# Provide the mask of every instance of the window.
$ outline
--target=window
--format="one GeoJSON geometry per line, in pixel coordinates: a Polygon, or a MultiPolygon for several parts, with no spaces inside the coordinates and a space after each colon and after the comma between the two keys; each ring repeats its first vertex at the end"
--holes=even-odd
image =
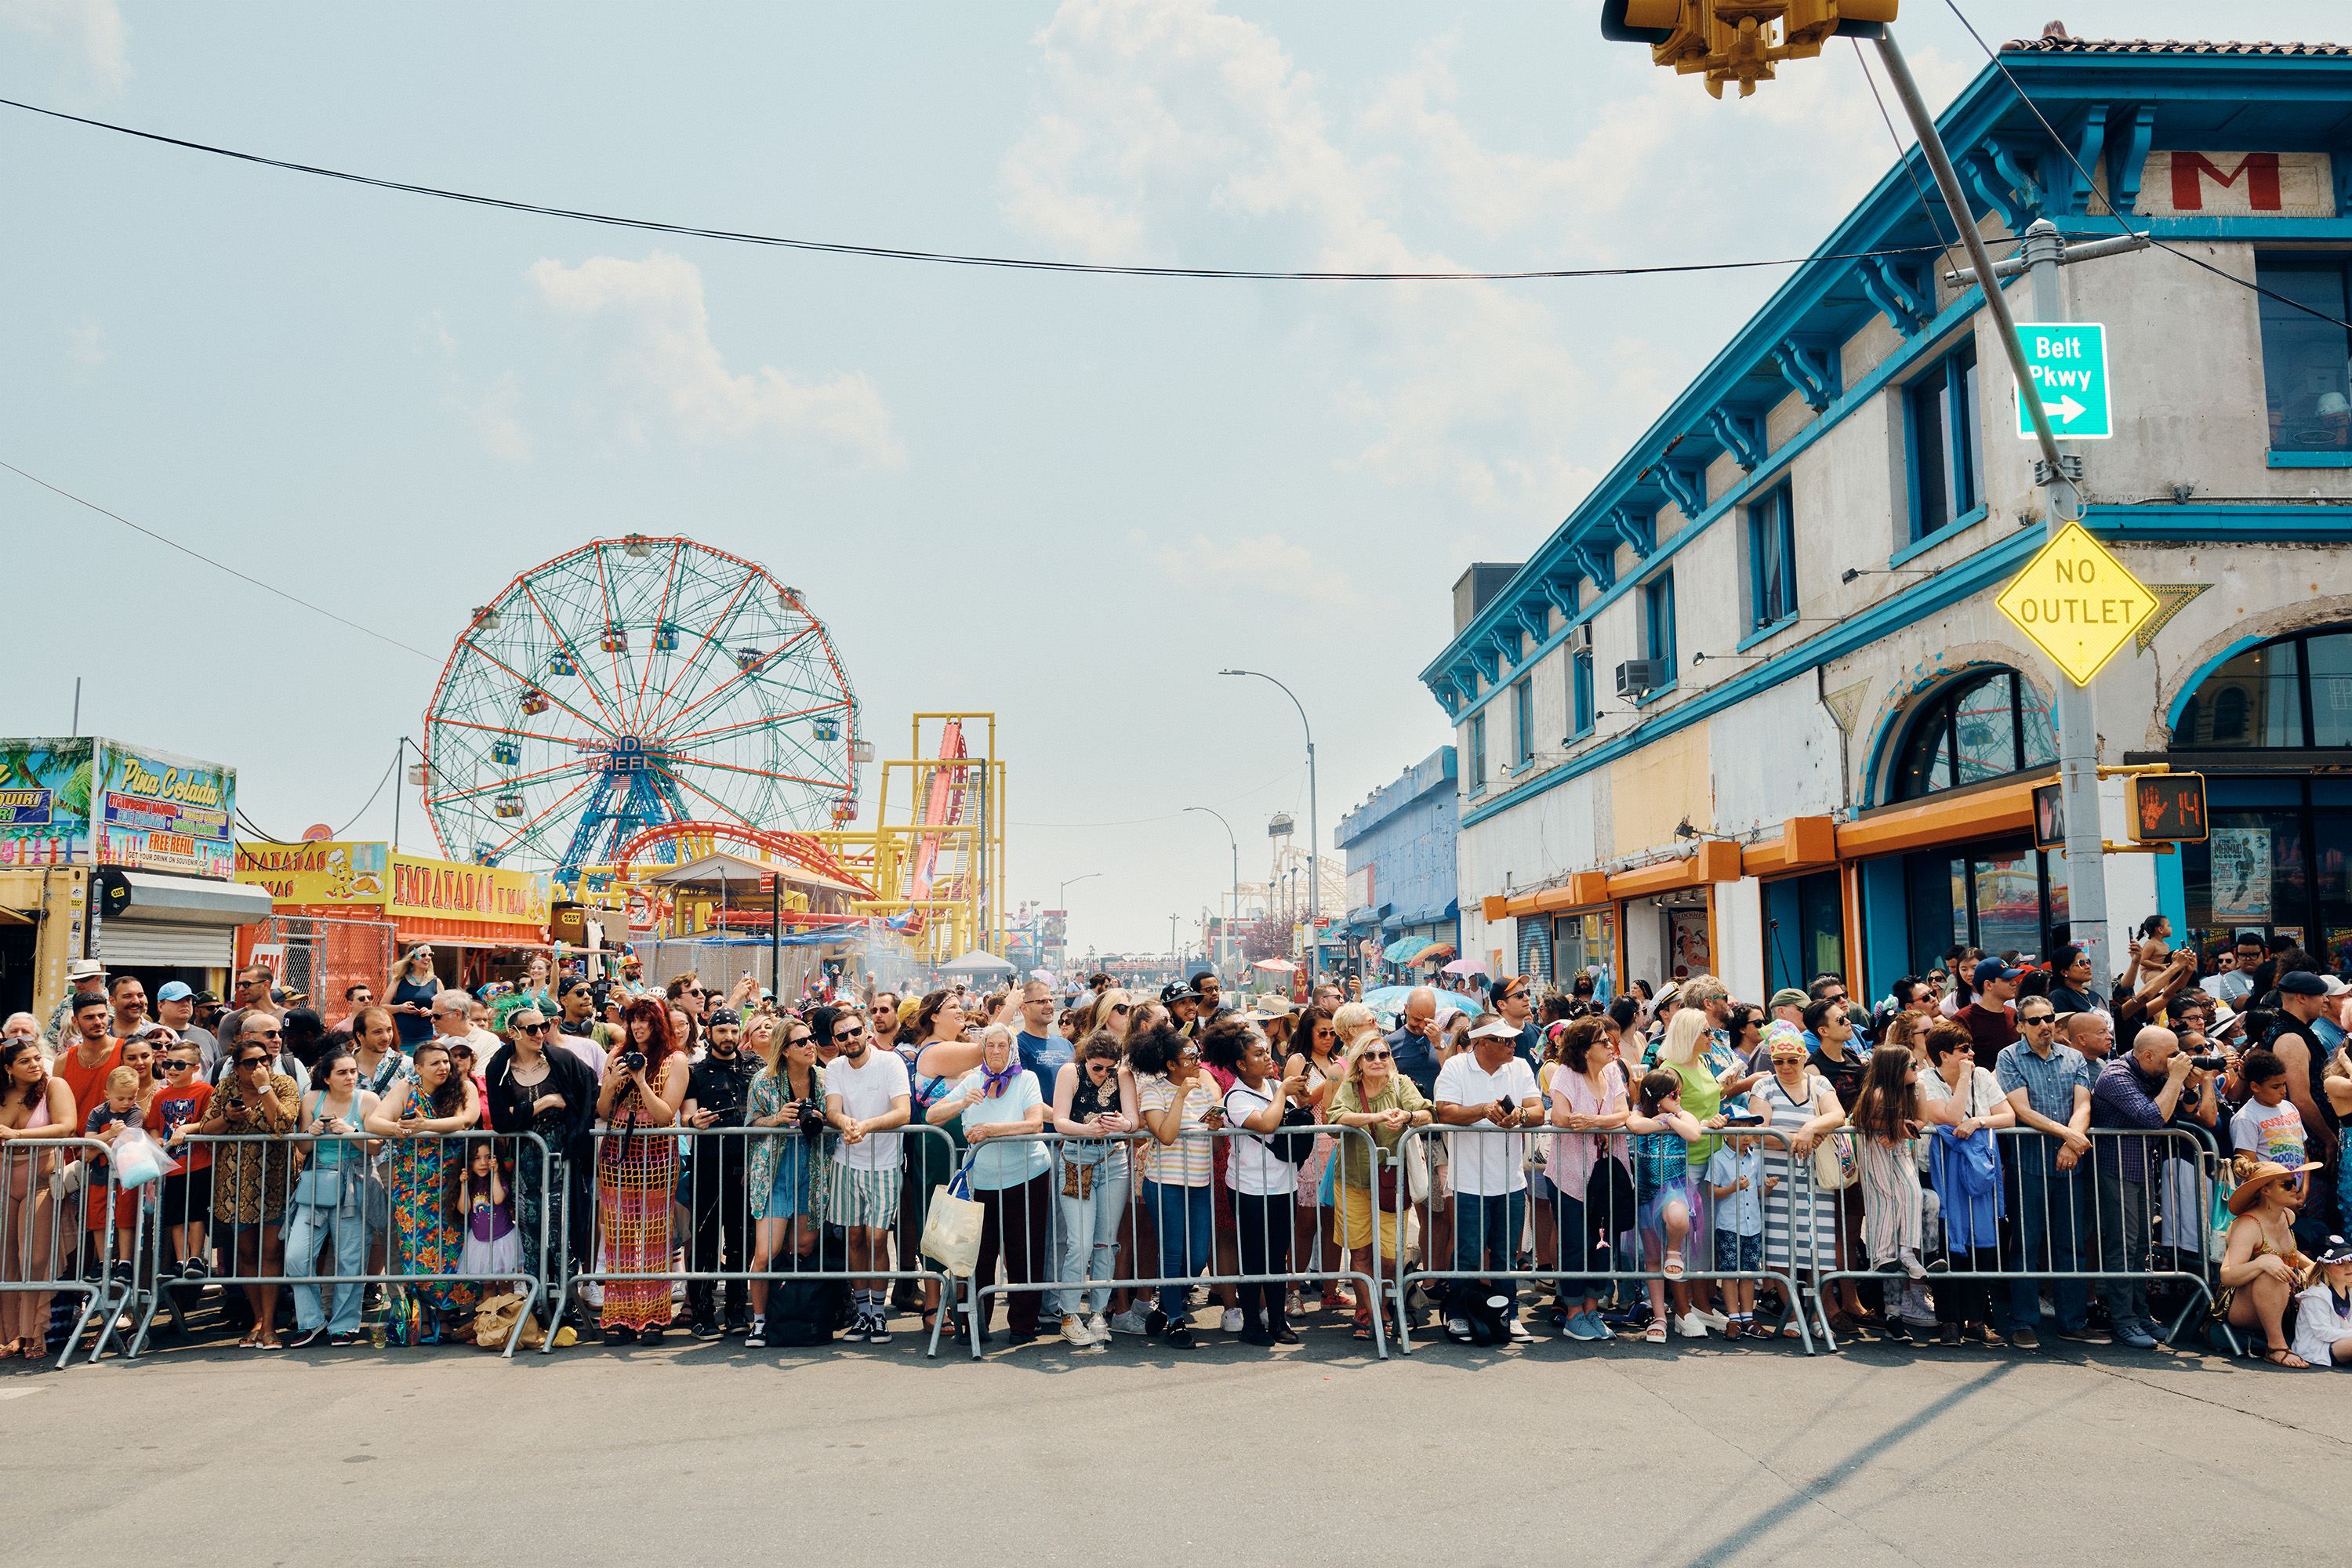
{"type": "Polygon", "coordinates": [[[2334,629],[2284,637],[2239,653],[2208,675],[2182,710],[2170,741],[2173,750],[2264,749],[2352,746],[2352,629],[2334,629]]]}
{"type": "Polygon", "coordinates": [[[2339,322],[2347,319],[2345,262],[2342,258],[2256,257],[2259,318],[2272,451],[2342,450],[2352,443],[2352,402],[2347,402],[2347,352],[2352,349],[2352,337],[2339,322]]]}
{"type": "Polygon", "coordinates": [[[1911,972],[1921,974],[1941,965],[1952,945],[1977,946],[1992,954],[2013,950],[2027,961],[2044,955],[2067,940],[2066,871],[2060,855],[2013,841],[1997,841],[1955,852],[1937,849],[1904,858],[1911,972]]]}
{"type": "Polygon", "coordinates": [[[2227,948],[2240,932],[2290,937],[2330,971],[2341,974],[2352,962],[2352,780],[2309,775],[2209,779],[2209,840],[2179,847],[2190,941],[2210,954],[2227,948]]]}
{"type": "Polygon", "coordinates": [[[1571,661],[1571,677],[1573,709],[1573,734],[1581,736],[1591,732],[1595,723],[1594,679],[1593,654],[1589,649],[1576,654],[1571,661]]]}
{"type": "Polygon", "coordinates": [[[1524,768],[1531,765],[1536,752],[1532,689],[1532,677],[1517,681],[1513,689],[1513,702],[1517,745],[1516,765],[1524,768]]]}
{"type": "Polygon", "coordinates": [[[1751,616],[1754,627],[1761,629],[1794,616],[1797,612],[1793,559],[1795,552],[1792,487],[1785,481],[1748,504],[1751,616]]]}
{"type": "Polygon", "coordinates": [[[1486,715],[1483,710],[1470,719],[1468,748],[1471,762],[1470,792],[1474,795],[1484,791],[1486,784],[1486,715]]]}
{"type": "Polygon", "coordinates": [[[1961,679],[1944,689],[1919,710],[1905,731],[1887,785],[1886,799],[1899,802],[1982,782],[2056,761],[2058,742],[2047,704],[2032,686],[2010,670],[2002,669],[1961,679]]]}
{"type": "Polygon", "coordinates": [[[1674,685],[1676,670],[1674,580],[1671,569],[1644,585],[1645,626],[1645,658],[1657,664],[1654,690],[1674,685]]]}
{"type": "Polygon", "coordinates": [[[1772,992],[1785,987],[1806,988],[1819,973],[1844,974],[1843,905],[1839,871],[1825,871],[1767,883],[1764,889],[1767,943],[1767,985],[1772,992]]]}
{"type": "Polygon", "coordinates": [[[1980,507],[1983,489],[1978,409],[1979,385],[1975,349],[1971,342],[1948,355],[1906,388],[1910,461],[1912,541],[1935,534],[1980,507]]]}

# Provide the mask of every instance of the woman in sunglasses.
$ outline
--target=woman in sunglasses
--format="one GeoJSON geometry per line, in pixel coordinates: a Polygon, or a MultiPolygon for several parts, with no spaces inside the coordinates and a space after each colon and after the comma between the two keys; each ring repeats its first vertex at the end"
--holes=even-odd
{"type": "MultiPolygon", "coordinates": [[[[1410,1079],[1395,1072],[1388,1039],[1374,1028],[1360,1033],[1349,1057],[1346,1076],[1327,1103],[1327,1120],[1339,1126],[1363,1129],[1382,1153],[1381,1170],[1376,1173],[1366,1138],[1341,1138],[1338,1141],[1338,1170],[1333,1188],[1339,1230],[1356,1272],[1376,1279],[1370,1249],[1377,1220],[1381,1256],[1393,1263],[1398,1256],[1399,1215],[1407,1202],[1397,1166],[1388,1161],[1408,1127],[1429,1125],[1434,1110],[1410,1079]]],[[[1363,1341],[1373,1338],[1369,1305],[1360,1294],[1354,1318],[1353,1337],[1363,1341]]]]}
{"type": "MultiPolygon", "coordinates": [[[[232,1271],[250,1281],[242,1287],[251,1325],[239,1348],[282,1349],[274,1323],[283,1247],[280,1226],[298,1155],[289,1146],[275,1142],[228,1142],[215,1146],[213,1171],[214,1220],[228,1239],[232,1271]]],[[[283,1139],[296,1129],[299,1092],[293,1077],[277,1069],[282,1031],[266,1013],[247,1012],[241,1020],[224,1079],[209,1100],[206,1119],[185,1127],[188,1132],[250,1139],[283,1139]]]]}
{"type": "MultiPolygon", "coordinates": [[[[504,1044],[488,1063],[485,1103],[490,1127],[502,1134],[535,1134],[537,1139],[517,1138],[513,1147],[516,1219],[527,1265],[534,1258],[543,1235],[551,1253],[567,1247],[567,1237],[547,1232],[554,1195],[543,1161],[550,1155],[562,1162],[558,1171],[583,1173],[593,1163],[590,1137],[596,1095],[596,1080],[583,1062],[568,1049],[551,1048],[556,1026],[540,1008],[518,997],[503,1013],[504,1044]]],[[[583,1235],[590,1197],[583,1181],[572,1193],[574,1231],[583,1235]]],[[[585,1253],[582,1247],[569,1251],[574,1258],[585,1253]]]]}
{"type": "Polygon", "coordinates": [[[428,944],[420,943],[410,950],[392,968],[388,995],[390,1009],[394,1015],[402,1045],[411,1048],[431,1036],[431,1004],[442,986],[433,970],[433,951],[428,944]]]}
{"type": "Polygon", "coordinates": [[[1111,1335],[1107,1317],[1118,1250],[1118,1237],[1131,1184],[1129,1145],[1112,1136],[1133,1132],[1139,1125],[1138,1089],[1132,1072],[1121,1059],[1120,1043],[1107,1031],[1097,1031],[1081,1042],[1076,1059],[1058,1068],[1053,1113],[1055,1130],[1076,1141],[1062,1144],[1058,1195],[1064,1245],[1060,1278],[1088,1280],[1089,1289],[1060,1291],[1056,1298],[1065,1342],[1078,1349],[1108,1347],[1111,1335]]]}
{"type": "MultiPolygon", "coordinates": [[[[8,1038],[0,1042],[0,1280],[17,1282],[53,1279],[53,1205],[50,1179],[59,1162],[48,1141],[77,1135],[79,1128],[69,1087],[47,1069],[37,1039],[8,1038]]],[[[44,1358],[52,1294],[46,1291],[0,1290],[0,1361],[15,1355],[35,1360],[44,1358]]]]}
{"type": "MultiPolygon", "coordinates": [[[[1331,1011],[1312,1005],[1294,1016],[1284,1075],[1303,1077],[1304,1086],[1297,1102],[1313,1108],[1318,1122],[1328,1122],[1328,1100],[1348,1070],[1331,1011]]],[[[1328,1274],[1338,1272],[1342,1255],[1335,1232],[1322,1224],[1320,1188],[1334,1142],[1328,1133],[1317,1135],[1313,1155],[1298,1166],[1294,1256],[1328,1274]]],[[[1293,1290],[1286,1301],[1286,1316],[1321,1310],[1323,1287],[1311,1279],[1302,1291],[1293,1290]]],[[[1352,1287],[1339,1281],[1332,1287],[1344,1304],[1352,1306],[1352,1287]]],[[[1282,1020],[1267,1019],[1268,1026],[1282,1020]]]]}
{"type": "MultiPolygon", "coordinates": [[[[923,995],[898,1049],[908,1065],[910,1089],[909,1124],[927,1124],[929,1110],[954,1094],[959,1082],[982,1063],[982,1048],[976,1040],[963,1037],[968,1018],[963,994],[942,988],[923,995]]],[[[960,1121],[944,1123],[952,1149],[934,1136],[911,1136],[904,1142],[904,1167],[896,1241],[901,1259],[916,1259],[932,1192],[949,1180],[967,1150],[960,1121]]],[[[926,1331],[932,1328],[939,1305],[937,1281],[925,1280],[921,1310],[926,1331]]],[[[893,1293],[893,1304],[906,1310],[913,1306],[911,1282],[901,1281],[893,1293]]]]}
{"type": "MultiPolygon", "coordinates": [[[[481,1102],[472,1077],[457,1069],[448,1037],[436,1036],[415,1047],[412,1058],[413,1076],[396,1083],[364,1123],[368,1131],[393,1141],[389,1171],[393,1272],[422,1278],[457,1273],[464,1234],[448,1205],[447,1191],[457,1179],[467,1152],[463,1139],[450,1138],[478,1125],[481,1102]]],[[[393,1320],[396,1343],[438,1342],[439,1327],[430,1316],[436,1311],[452,1324],[470,1309],[476,1291],[468,1285],[438,1283],[410,1287],[393,1320]]]]}

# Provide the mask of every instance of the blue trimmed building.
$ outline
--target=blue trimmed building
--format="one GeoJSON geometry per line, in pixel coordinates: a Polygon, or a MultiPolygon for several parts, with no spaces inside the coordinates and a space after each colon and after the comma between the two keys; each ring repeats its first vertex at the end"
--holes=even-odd
{"type": "Polygon", "coordinates": [[[1348,950],[1342,971],[1364,979],[1368,989],[1391,978],[1426,977],[1418,966],[1402,973],[1386,963],[1364,960],[1365,943],[1373,942],[1385,951],[1402,951],[1409,940],[1423,951],[1433,945],[1457,946],[1458,935],[1454,847],[1458,802],[1456,748],[1443,746],[1339,818],[1333,843],[1345,856],[1351,908],[1346,913],[1348,950]]]}
{"type": "MultiPolygon", "coordinates": [[[[1749,998],[1831,970],[1873,998],[1959,942],[2042,955],[2066,937],[2063,863],[2035,847],[2032,787],[2053,777],[2055,668],[1992,604],[2044,538],[2030,442],[2017,438],[2010,372],[1978,290],[1946,278],[1968,261],[1917,152],[1885,177],[1577,506],[1470,615],[1421,677],[1457,729],[1462,949],[1499,967],[1558,978],[1577,966],[1646,980],[1707,967],[1749,998]]],[[[2106,323],[2115,437],[2084,443],[2089,526],[2162,604],[2093,684],[2102,763],[2166,762],[2209,776],[2213,837],[2174,856],[2108,856],[2108,906],[2116,933],[2160,910],[2182,938],[2283,932],[2352,965],[2352,51],[2338,47],[2059,40],[2010,43],[1940,117],[1978,226],[1999,258],[2037,217],[2082,240],[2144,230],[2158,247],[2063,268],[2067,318],[2106,323]]],[[[2105,837],[2126,839],[2121,780],[2103,788],[2105,837]]],[[[2031,286],[2011,284],[2011,309],[2031,320],[2031,286]]]]}

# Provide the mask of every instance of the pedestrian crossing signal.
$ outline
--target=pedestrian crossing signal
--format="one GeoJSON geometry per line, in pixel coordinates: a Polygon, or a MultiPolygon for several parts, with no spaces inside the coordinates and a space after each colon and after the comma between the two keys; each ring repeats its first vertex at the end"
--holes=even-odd
{"type": "Polygon", "coordinates": [[[2135,842],[2204,842],[2208,837],[2208,818],[2204,776],[2197,773],[2167,773],[2132,774],[2127,792],[2127,833],[2135,842]]]}

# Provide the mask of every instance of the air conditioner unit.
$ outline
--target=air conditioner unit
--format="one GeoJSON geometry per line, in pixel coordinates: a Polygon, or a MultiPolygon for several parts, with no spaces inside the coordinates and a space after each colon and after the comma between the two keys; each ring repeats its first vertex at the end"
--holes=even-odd
{"type": "Polygon", "coordinates": [[[1589,621],[1575,625],[1569,628],[1565,645],[1570,657],[1590,654],[1593,647],[1591,626],[1589,621]]]}
{"type": "Polygon", "coordinates": [[[1615,668],[1615,692],[1621,699],[1636,700],[1661,683],[1662,660],[1637,659],[1622,662],[1615,668]]]}

